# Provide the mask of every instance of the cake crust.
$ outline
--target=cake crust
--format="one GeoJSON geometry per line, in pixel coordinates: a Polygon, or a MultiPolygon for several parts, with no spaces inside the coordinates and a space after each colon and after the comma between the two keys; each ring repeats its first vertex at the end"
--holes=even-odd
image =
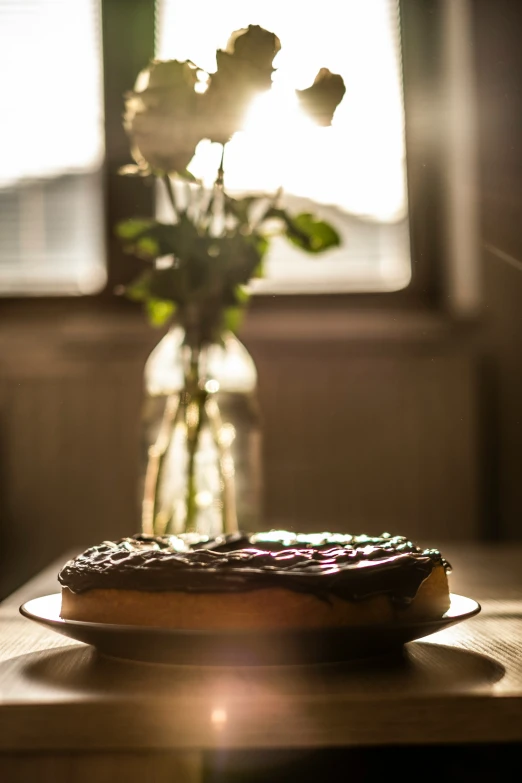
{"type": "Polygon", "coordinates": [[[294,534],[283,530],[256,534],[240,533],[209,539],[193,535],[156,537],[139,535],[94,546],[66,564],[59,575],[62,591],[61,618],[89,622],[186,630],[271,630],[371,626],[441,617],[449,607],[448,564],[438,550],[420,548],[404,537],[385,534],[377,537],[343,534],[294,534]]]}
{"type": "Polygon", "coordinates": [[[94,589],[75,594],[67,587],[62,588],[62,618],[90,622],[189,630],[269,630],[327,628],[331,627],[381,625],[396,622],[418,621],[441,617],[449,607],[450,601],[447,574],[443,565],[437,565],[422,583],[412,601],[405,606],[394,604],[388,595],[381,594],[358,601],[352,601],[333,595],[318,596],[277,587],[270,587],[243,592],[209,593],[196,593],[177,591],[150,592],[130,589],[94,589]]]}

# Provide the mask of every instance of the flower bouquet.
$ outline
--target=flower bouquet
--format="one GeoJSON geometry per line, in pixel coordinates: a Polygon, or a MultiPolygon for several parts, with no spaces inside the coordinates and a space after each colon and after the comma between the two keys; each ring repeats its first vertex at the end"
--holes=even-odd
{"type": "MultiPolygon", "coordinates": [[[[144,480],[143,529],[146,533],[193,532],[218,534],[238,529],[237,485],[238,481],[233,445],[237,427],[223,418],[218,395],[223,389],[218,365],[227,366],[227,354],[242,354],[235,337],[249,295],[248,282],[263,274],[263,262],[273,237],[280,234],[308,254],[318,254],[339,244],[339,235],[332,226],[309,213],[291,215],[283,206],[281,193],[229,193],[226,187],[226,148],[233,135],[241,129],[252,99],[271,88],[274,58],[281,47],[276,35],[255,25],[233,33],[225,50],[216,51],[216,72],[208,74],[191,61],[153,61],[138,76],[134,89],[125,96],[124,124],[135,163],[121,169],[122,174],[161,181],[172,215],[167,223],[148,217],[134,217],[119,224],[116,229],[125,251],[143,260],[144,271],[123,290],[130,299],[143,303],[151,323],[159,327],[171,321],[176,329],[170,335],[169,367],[163,369],[171,381],[155,385],[156,412],[147,429],[147,456],[144,480]],[[213,188],[207,188],[189,172],[198,144],[204,139],[222,146],[213,188]]],[[[342,77],[322,68],[310,88],[296,91],[302,108],[321,125],[329,125],[345,91],[342,77]]]]}

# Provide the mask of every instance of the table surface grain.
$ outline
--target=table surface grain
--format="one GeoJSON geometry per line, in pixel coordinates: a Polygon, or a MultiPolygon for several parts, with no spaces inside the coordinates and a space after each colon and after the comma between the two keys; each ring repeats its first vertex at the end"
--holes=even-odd
{"type": "Polygon", "coordinates": [[[49,568],[10,597],[0,606],[0,752],[50,751],[197,750],[215,748],[238,749],[340,747],[372,745],[522,741],[522,545],[449,544],[441,549],[452,563],[451,590],[482,602],[481,615],[407,646],[403,656],[393,661],[305,666],[239,668],[143,665],[98,658],[91,648],[58,635],[22,617],[17,610],[22,601],[57,591],[56,573],[63,560],[49,568]]]}

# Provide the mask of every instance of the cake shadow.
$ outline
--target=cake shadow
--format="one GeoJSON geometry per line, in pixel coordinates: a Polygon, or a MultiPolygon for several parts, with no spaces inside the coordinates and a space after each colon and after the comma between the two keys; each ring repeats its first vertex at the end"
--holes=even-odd
{"type": "Polygon", "coordinates": [[[414,689],[416,694],[453,693],[487,688],[503,678],[506,669],[499,662],[484,655],[467,650],[435,643],[415,642],[389,655],[341,663],[276,666],[197,666],[139,663],[100,656],[91,646],[77,646],[28,654],[16,659],[16,668],[23,679],[42,686],[92,695],[115,696],[201,698],[205,701],[217,694],[247,694],[247,698],[278,692],[281,696],[290,698],[304,692],[323,697],[337,697],[341,691],[354,695],[373,692],[376,696],[414,689]]]}

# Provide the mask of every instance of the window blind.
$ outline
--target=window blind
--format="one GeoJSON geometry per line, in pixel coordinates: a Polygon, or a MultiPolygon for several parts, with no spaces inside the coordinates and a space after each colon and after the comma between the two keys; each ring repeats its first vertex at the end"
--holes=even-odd
{"type": "Polygon", "coordinates": [[[97,0],[0,0],[0,78],[3,106],[0,130],[0,294],[43,294],[83,293],[98,289],[104,283],[103,212],[100,170],[103,157],[103,120],[100,9],[97,0]]]}

